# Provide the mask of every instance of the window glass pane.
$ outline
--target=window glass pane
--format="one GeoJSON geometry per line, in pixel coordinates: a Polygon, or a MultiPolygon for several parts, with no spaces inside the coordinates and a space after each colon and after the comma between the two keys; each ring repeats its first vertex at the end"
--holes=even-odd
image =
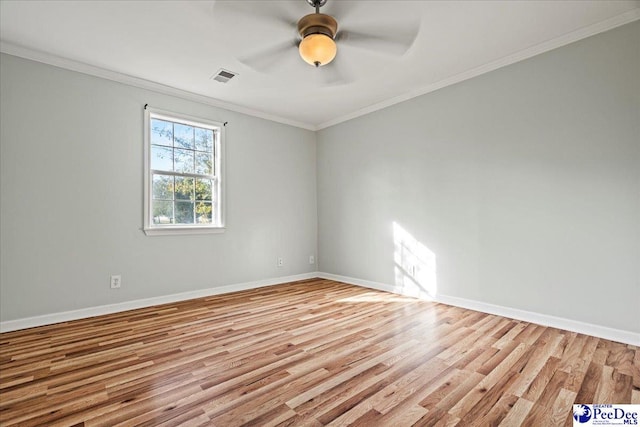
{"type": "Polygon", "coordinates": [[[212,157],[210,153],[195,152],[195,173],[202,174],[211,175],[213,174],[212,167],[212,157]]]}
{"type": "Polygon", "coordinates": [[[196,179],[195,186],[195,192],[196,200],[212,201],[212,180],[204,179],[196,179]]]}
{"type": "Polygon", "coordinates": [[[195,128],[196,146],[196,150],[204,151],[208,152],[212,152],[213,146],[213,131],[209,129],[195,128]]]}
{"type": "Polygon", "coordinates": [[[175,220],[176,224],[194,224],[194,202],[175,201],[175,220]]]}
{"type": "Polygon", "coordinates": [[[153,182],[152,195],[153,199],[173,200],[174,196],[174,178],[171,176],[161,175],[153,174],[153,182]]]}
{"type": "Polygon", "coordinates": [[[194,151],[188,150],[179,149],[175,148],[175,171],[177,172],[194,173],[194,151]]]}
{"type": "Polygon", "coordinates": [[[150,123],[151,131],[151,144],[159,145],[172,146],[173,144],[173,123],[161,120],[155,119],[151,119],[151,125],[150,123]]]}
{"type": "Polygon", "coordinates": [[[145,208],[148,215],[145,219],[145,231],[153,231],[152,228],[179,229],[171,225],[193,226],[197,227],[222,226],[218,200],[222,198],[217,174],[223,170],[217,170],[221,160],[217,158],[216,150],[222,142],[222,131],[206,120],[191,122],[192,118],[183,117],[177,113],[175,118],[168,113],[145,111],[148,122],[146,147],[148,158],[146,175],[150,182],[145,188],[145,208]]]}
{"type": "Polygon", "coordinates": [[[191,149],[195,149],[194,131],[194,127],[177,123],[174,123],[174,139],[175,147],[186,148],[191,149]]]}
{"type": "Polygon", "coordinates": [[[154,200],[152,203],[152,219],[154,224],[169,224],[173,223],[173,201],[166,201],[154,200]]]}
{"type": "Polygon", "coordinates": [[[197,223],[203,224],[207,224],[212,222],[212,203],[206,202],[196,202],[196,219],[197,223]]]}
{"type": "Polygon", "coordinates": [[[175,196],[176,200],[194,200],[194,178],[176,177],[175,180],[175,196]]]}
{"type": "Polygon", "coordinates": [[[151,169],[159,170],[172,171],[173,169],[173,149],[164,147],[156,146],[151,146],[151,169]]]}

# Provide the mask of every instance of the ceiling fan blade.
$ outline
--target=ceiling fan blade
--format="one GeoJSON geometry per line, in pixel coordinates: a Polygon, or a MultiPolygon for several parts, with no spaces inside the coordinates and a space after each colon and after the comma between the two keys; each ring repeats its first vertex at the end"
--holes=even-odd
{"type": "Polygon", "coordinates": [[[289,10],[283,7],[282,2],[249,1],[227,0],[216,0],[213,5],[213,10],[214,16],[219,16],[225,19],[249,19],[259,24],[274,24],[280,27],[285,26],[295,28],[297,23],[298,17],[289,10]]]}
{"type": "Polygon", "coordinates": [[[346,84],[353,81],[353,77],[349,70],[345,67],[345,61],[340,61],[337,57],[333,62],[319,68],[318,71],[320,71],[322,83],[326,86],[330,86],[346,84]]]}
{"type": "Polygon", "coordinates": [[[404,54],[413,44],[418,33],[419,27],[411,27],[405,28],[381,29],[375,33],[368,33],[346,30],[337,32],[336,39],[338,46],[343,45],[369,50],[378,53],[400,56],[404,54]]]}
{"type": "Polygon", "coordinates": [[[288,41],[280,42],[264,48],[262,48],[257,52],[238,57],[238,60],[245,65],[257,71],[264,72],[270,70],[283,62],[283,55],[289,54],[296,55],[296,49],[299,43],[297,40],[290,40],[288,41]]]}
{"type": "Polygon", "coordinates": [[[341,22],[348,20],[350,16],[355,12],[352,11],[360,5],[356,2],[354,2],[343,0],[329,0],[326,4],[321,10],[321,13],[325,13],[337,19],[341,22]]]}

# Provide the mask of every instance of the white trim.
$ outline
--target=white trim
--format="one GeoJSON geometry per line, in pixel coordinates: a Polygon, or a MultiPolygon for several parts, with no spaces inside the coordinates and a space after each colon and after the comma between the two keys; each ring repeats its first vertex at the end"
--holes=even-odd
{"type": "Polygon", "coordinates": [[[223,101],[207,96],[198,94],[141,78],[91,65],[78,61],[61,57],[48,53],[28,48],[4,41],[0,41],[0,52],[57,67],[113,81],[127,85],[152,91],[158,93],[177,97],[183,99],[263,119],[296,127],[312,131],[318,130],[314,125],[282,117],[250,108],[223,101]]]}
{"type": "Polygon", "coordinates": [[[424,87],[413,90],[402,95],[385,100],[317,125],[315,130],[321,130],[338,124],[391,106],[408,100],[498,69],[586,38],[612,29],[640,19],[640,7],[616,16],[555,38],[483,65],[434,83],[424,87]]]}
{"type": "Polygon", "coordinates": [[[143,228],[144,233],[148,236],[157,236],[180,235],[190,235],[213,234],[220,234],[225,232],[226,228],[224,227],[207,227],[203,226],[197,227],[191,227],[185,226],[181,227],[178,226],[174,227],[163,227],[147,228],[143,228]]]}
{"type": "Polygon", "coordinates": [[[187,300],[240,291],[253,289],[319,277],[317,272],[301,274],[241,283],[168,295],[142,299],[63,312],[55,313],[32,317],[0,322],[0,333],[70,321],[119,312],[187,300]]]}
{"type": "Polygon", "coordinates": [[[405,101],[463,81],[500,68],[609,30],[640,19],[640,7],[555,38],[451,77],[429,85],[335,118],[317,125],[289,119],[216,99],[118,72],[106,69],[6,42],[0,40],[0,52],[62,68],[102,78],[172,96],[276,122],[312,131],[317,131],[405,101]]]}
{"type": "MultiPolygon", "coordinates": [[[[70,311],[0,322],[0,332],[7,332],[119,312],[221,294],[259,288],[301,280],[317,278],[333,280],[349,284],[397,294],[404,295],[401,291],[392,285],[345,276],[321,272],[310,272],[301,274],[235,284],[163,296],[149,298],[70,311]]],[[[476,301],[462,298],[443,295],[438,295],[434,301],[445,304],[472,310],[584,334],[633,345],[640,346],[640,334],[630,331],[615,329],[574,320],[476,301]]],[[[414,294],[407,294],[414,298],[414,294]]]]}
{"type": "Polygon", "coordinates": [[[640,346],[640,333],[635,333],[631,331],[616,329],[575,320],[523,310],[457,297],[444,295],[440,295],[435,299],[441,303],[497,315],[537,324],[547,326],[593,336],[623,343],[640,346]]]}
{"type": "Polygon", "coordinates": [[[143,191],[144,195],[143,208],[143,231],[148,236],[184,235],[205,234],[217,234],[225,232],[225,191],[226,186],[224,173],[226,145],[225,134],[225,123],[175,112],[159,109],[145,105],[144,110],[144,168],[143,191]],[[150,169],[151,157],[151,147],[150,122],[154,117],[174,123],[180,123],[196,127],[210,129],[218,135],[214,139],[212,153],[215,164],[214,169],[215,175],[184,174],[170,171],[169,175],[182,176],[204,177],[215,181],[215,185],[212,189],[216,209],[212,214],[217,220],[217,224],[199,225],[183,225],[157,226],[153,224],[151,209],[153,191],[151,177],[155,171],[150,169]]]}
{"type": "Polygon", "coordinates": [[[320,272],[318,278],[337,281],[358,286],[360,286],[391,293],[402,295],[404,295],[403,293],[398,291],[394,286],[388,284],[360,279],[355,278],[347,276],[338,275],[330,273],[320,272]]]}
{"type": "MultiPolygon", "coordinates": [[[[559,317],[522,310],[458,297],[443,295],[436,295],[435,301],[444,304],[523,321],[588,335],[633,345],[640,346],[640,334],[632,331],[622,330],[607,327],[559,317]]],[[[320,272],[318,277],[364,287],[404,295],[400,289],[388,284],[333,274],[320,272]]],[[[416,296],[411,293],[406,296],[416,296]]]]}

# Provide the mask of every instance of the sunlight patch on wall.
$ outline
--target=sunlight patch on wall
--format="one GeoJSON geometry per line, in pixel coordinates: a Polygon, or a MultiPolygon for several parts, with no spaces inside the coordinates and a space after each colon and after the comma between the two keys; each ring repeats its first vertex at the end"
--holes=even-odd
{"type": "Polygon", "coordinates": [[[436,261],[436,255],[427,247],[396,222],[393,222],[395,288],[396,292],[406,295],[414,296],[431,300],[435,299],[437,292],[436,261]]]}

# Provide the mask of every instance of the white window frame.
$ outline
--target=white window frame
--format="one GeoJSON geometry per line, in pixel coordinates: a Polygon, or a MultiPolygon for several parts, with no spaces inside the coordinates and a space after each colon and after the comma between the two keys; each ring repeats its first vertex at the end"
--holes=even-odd
{"type": "MultiPolygon", "coordinates": [[[[143,229],[146,235],[152,236],[161,235],[192,234],[202,234],[221,233],[225,231],[224,162],[225,138],[225,127],[223,123],[173,112],[147,107],[144,111],[144,212],[143,229]],[[215,208],[211,216],[219,219],[217,223],[207,224],[189,224],[185,225],[173,224],[166,225],[154,224],[152,218],[152,175],[154,171],[151,168],[151,137],[150,126],[152,117],[173,122],[215,130],[213,158],[215,177],[212,190],[215,208]]],[[[194,174],[175,173],[176,176],[190,176],[194,174]]]]}

